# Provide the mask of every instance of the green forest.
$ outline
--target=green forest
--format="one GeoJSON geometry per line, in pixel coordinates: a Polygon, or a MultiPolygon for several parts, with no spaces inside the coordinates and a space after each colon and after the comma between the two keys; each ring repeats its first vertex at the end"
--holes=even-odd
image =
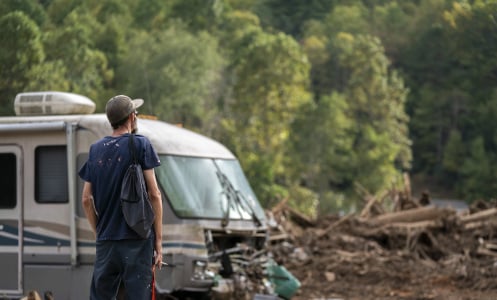
{"type": "Polygon", "coordinates": [[[107,100],[116,93],[146,100],[140,112],[209,136],[225,144],[239,159],[261,203],[267,208],[286,198],[292,206],[309,215],[317,215],[352,208],[361,201],[364,192],[373,195],[403,186],[403,174],[466,201],[491,200],[497,193],[497,99],[497,0],[453,1],[443,0],[72,0],[1,0],[0,8],[0,115],[14,115],[13,102],[18,92],[52,90],[83,94],[97,103],[97,112],[102,112],[107,100]]]}

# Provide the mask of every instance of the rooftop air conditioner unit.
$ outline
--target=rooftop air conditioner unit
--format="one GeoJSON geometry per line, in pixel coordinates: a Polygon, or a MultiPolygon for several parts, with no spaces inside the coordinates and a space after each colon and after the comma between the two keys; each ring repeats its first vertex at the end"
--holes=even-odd
{"type": "Polygon", "coordinates": [[[29,92],[17,94],[14,103],[14,107],[16,115],[21,116],[46,115],[86,114],[92,114],[95,110],[95,103],[90,99],[84,96],[72,93],[51,91],[45,91],[41,92],[29,92]]]}

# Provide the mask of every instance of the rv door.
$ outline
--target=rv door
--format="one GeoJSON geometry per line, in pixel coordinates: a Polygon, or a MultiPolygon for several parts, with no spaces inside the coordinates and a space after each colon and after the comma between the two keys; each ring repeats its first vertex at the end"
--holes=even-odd
{"type": "Polygon", "coordinates": [[[22,209],[23,201],[21,176],[22,172],[22,151],[18,146],[12,145],[0,145],[0,164],[1,168],[0,177],[0,264],[2,267],[0,274],[0,295],[18,295],[22,294],[22,287],[21,283],[22,275],[22,248],[23,234],[22,209]]]}

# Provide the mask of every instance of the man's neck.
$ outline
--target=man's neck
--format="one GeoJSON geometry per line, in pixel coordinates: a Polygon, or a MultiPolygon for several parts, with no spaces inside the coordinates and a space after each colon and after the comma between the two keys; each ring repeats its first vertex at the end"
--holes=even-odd
{"type": "Polygon", "coordinates": [[[123,135],[127,133],[129,133],[132,131],[126,126],[121,126],[118,128],[113,130],[113,132],[112,136],[116,137],[119,136],[123,135]]]}

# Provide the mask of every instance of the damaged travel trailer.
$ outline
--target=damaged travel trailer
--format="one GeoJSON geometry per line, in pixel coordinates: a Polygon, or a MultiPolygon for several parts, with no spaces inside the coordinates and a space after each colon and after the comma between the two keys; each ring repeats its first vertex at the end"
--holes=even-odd
{"type": "MultiPolygon", "coordinates": [[[[14,102],[16,116],[0,118],[0,163],[2,167],[0,178],[0,262],[0,297],[16,299],[32,290],[52,292],[55,299],[88,299],[95,252],[95,239],[81,207],[82,182],[77,174],[80,167],[86,160],[90,146],[94,141],[111,134],[112,130],[104,114],[94,114],[95,104],[89,98],[71,93],[55,92],[31,92],[18,94],[14,102]]],[[[158,120],[139,118],[139,133],[148,137],[160,156],[162,165],[155,170],[163,199],[163,259],[167,264],[155,274],[155,287],[157,296],[172,295],[179,299],[185,297],[220,299],[268,299],[289,298],[300,285],[289,273],[284,273],[286,287],[279,286],[272,276],[283,269],[271,260],[266,250],[268,234],[265,214],[247,180],[237,158],[223,145],[209,138],[185,129],[158,120]]]]}

